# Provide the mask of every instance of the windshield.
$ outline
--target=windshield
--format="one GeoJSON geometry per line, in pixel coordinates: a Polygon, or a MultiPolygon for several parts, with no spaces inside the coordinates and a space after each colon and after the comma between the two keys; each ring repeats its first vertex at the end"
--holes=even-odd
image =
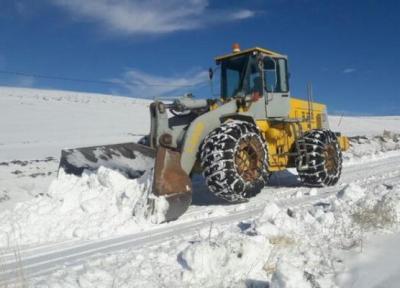
{"type": "Polygon", "coordinates": [[[244,79],[248,63],[248,57],[238,57],[230,59],[226,61],[222,62],[221,73],[222,90],[221,93],[222,98],[229,98],[234,96],[242,90],[242,79],[244,79]]]}
{"type": "Polygon", "coordinates": [[[263,89],[269,92],[288,92],[287,73],[287,65],[285,59],[273,59],[268,57],[264,57],[263,62],[263,70],[264,74],[261,78],[259,67],[256,63],[256,58],[248,55],[244,55],[223,61],[221,67],[221,95],[223,99],[237,96],[238,94],[247,95],[257,92],[261,95],[263,95],[263,89]]]}
{"type": "Polygon", "coordinates": [[[221,73],[222,89],[221,94],[222,98],[228,98],[237,96],[238,94],[247,95],[253,92],[257,91],[262,94],[262,81],[260,76],[259,71],[254,59],[247,56],[236,57],[223,62],[222,64],[221,73]]]}

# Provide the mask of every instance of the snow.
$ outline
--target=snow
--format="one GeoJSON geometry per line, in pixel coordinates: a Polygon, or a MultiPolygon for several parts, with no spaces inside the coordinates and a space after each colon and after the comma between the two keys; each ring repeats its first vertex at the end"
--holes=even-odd
{"type": "Polygon", "coordinates": [[[400,277],[399,273],[400,269],[400,251],[398,247],[400,239],[400,234],[388,234],[378,235],[372,234],[368,236],[368,241],[364,244],[362,253],[358,253],[350,252],[345,255],[345,260],[348,264],[348,269],[338,275],[338,284],[342,287],[350,288],[377,287],[393,288],[398,287],[398,283],[400,283],[400,277]]]}
{"type": "Polygon", "coordinates": [[[65,174],[62,170],[57,180],[53,181],[45,195],[26,201],[17,204],[14,209],[0,212],[0,248],[10,247],[14,243],[21,245],[37,244],[74,239],[94,239],[107,237],[124,233],[132,233],[137,232],[153,223],[158,223],[164,221],[168,202],[163,198],[153,197],[155,202],[154,207],[155,213],[150,215],[147,200],[150,193],[152,177],[148,173],[137,179],[131,180],[117,172],[100,166],[96,173],[86,172],[81,177],[65,174]]]}
{"type": "Polygon", "coordinates": [[[143,135],[149,131],[149,122],[148,107],[150,102],[145,100],[97,94],[63,91],[0,87],[0,119],[2,124],[0,128],[0,157],[3,161],[16,159],[23,160],[39,159],[50,156],[58,157],[62,148],[77,146],[87,146],[131,141],[134,135],[143,135]]]}
{"type": "Polygon", "coordinates": [[[8,201],[0,201],[0,209],[13,207],[15,203],[32,198],[46,191],[50,183],[57,175],[59,159],[62,149],[107,144],[131,142],[148,133],[149,123],[148,107],[150,102],[146,100],[97,94],[51,90],[5,87],[0,87],[0,198],[4,199],[1,195],[8,195],[8,201]]]}
{"type": "MultiPolygon", "coordinates": [[[[271,186],[247,203],[236,205],[227,205],[207,196],[204,185],[195,183],[195,193],[205,193],[204,198],[197,199],[187,213],[174,223],[161,224],[168,204],[163,198],[155,200],[156,213],[149,216],[147,198],[151,181],[150,172],[137,179],[128,179],[117,171],[102,167],[95,171],[86,171],[81,178],[61,172],[57,177],[60,149],[103,144],[135,141],[149,130],[148,101],[114,96],[73,92],[0,87],[0,220],[0,252],[15,249],[44,249],[48,246],[68,247],[69,243],[91,242],[126,235],[136,235],[140,232],[162,228],[174,229],[174,225],[187,224],[212,218],[219,219],[232,217],[241,211],[261,209],[259,213],[240,221],[232,220],[227,224],[214,224],[191,233],[179,233],[154,245],[145,245],[135,249],[126,249],[89,257],[78,264],[68,263],[45,275],[27,279],[26,286],[35,287],[284,287],[369,287],[373,286],[396,287],[399,264],[396,244],[400,219],[400,136],[400,117],[329,117],[331,129],[356,137],[351,138],[351,149],[344,154],[344,168],[341,184],[331,189],[300,187],[292,170],[273,175],[271,186]]],[[[2,261],[0,254],[0,286],[2,261]]]]}
{"type": "Polygon", "coordinates": [[[129,283],[149,287],[294,287],[339,287],[354,280],[355,274],[347,271],[354,268],[346,268],[340,253],[357,252],[362,244],[376,228],[393,229],[400,220],[400,184],[398,180],[390,189],[381,184],[371,185],[348,185],[338,193],[316,202],[312,202],[304,207],[298,206],[287,208],[271,203],[266,206],[260,216],[244,221],[223,226],[203,229],[197,236],[193,235],[171,240],[155,247],[144,247],[138,251],[133,250],[105,256],[99,260],[88,261],[81,269],[65,269],[44,278],[35,279],[35,287],[48,287],[49,283],[57,283],[61,286],[86,287],[82,279],[96,279],[109,284],[112,278],[115,286],[122,287],[129,287],[129,283]],[[371,217],[388,208],[394,218],[387,219],[371,217]],[[336,275],[337,271],[343,271],[344,275],[336,275]],[[368,189],[370,193],[359,193],[368,189]]]}

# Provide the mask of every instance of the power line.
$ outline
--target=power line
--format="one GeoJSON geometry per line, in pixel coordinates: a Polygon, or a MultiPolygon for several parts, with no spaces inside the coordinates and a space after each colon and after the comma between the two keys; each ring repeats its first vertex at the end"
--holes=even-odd
{"type": "MultiPolygon", "coordinates": [[[[0,74],[4,74],[18,76],[37,78],[64,81],[77,82],[90,83],[106,85],[120,85],[124,83],[117,83],[119,82],[97,80],[89,79],[85,79],[66,77],[38,74],[34,74],[23,72],[16,71],[0,70],[0,74]]],[[[182,84],[182,85],[173,84],[153,83],[140,83],[142,84],[134,83],[128,83],[129,85],[140,86],[149,86],[172,87],[192,87],[196,85],[185,84],[187,85],[182,84]]]]}

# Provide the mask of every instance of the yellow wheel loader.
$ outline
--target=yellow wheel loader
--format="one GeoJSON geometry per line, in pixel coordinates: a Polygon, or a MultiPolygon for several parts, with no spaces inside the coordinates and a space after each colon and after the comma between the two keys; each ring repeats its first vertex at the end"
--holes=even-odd
{"type": "MultiPolygon", "coordinates": [[[[267,183],[271,173],[293,167],[297,169],[299,178],[304,184],[317,186],[334,185],[338,182],[342,167],[342,151],[350,146],[347,138],[329,130],[325,105],[304,100],[292,98],[289,87],[288,61],[287,56],[265,49],[257,47],[241,51],[236,44],[232,53],[216,58],[216,64],[220,66],[221,92],[221,99],[194,99],[190,94],[169,102],[155,101],[150,105],[151,128],[149,135],[137,143],[127,143],[63,150],[59,167],[67,173],[80,175],[86,170],[94,170],[102,166],[118,170],[130,178],[140,177],[146,170],[153,169],[152,195],[165,198],[169,204],[166,221],[175,219],[185,212],[191,203],[192,195],[191,176],[196,173],[202,173],[209,190],[217,196],[231,202],[241,202],[259,193],[267,183]]],[[[209,71],[212,79],[213,70],[209,71]]]]}

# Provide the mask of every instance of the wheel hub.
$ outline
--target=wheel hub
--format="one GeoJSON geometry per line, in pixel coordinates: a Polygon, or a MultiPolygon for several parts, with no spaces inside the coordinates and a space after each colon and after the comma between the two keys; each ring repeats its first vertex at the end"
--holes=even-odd
{"type": "Polygon", "coordinates": [[[257,138],[253,137],[249,137],[240,140],[238,147],[235,154],[235,162],[238,174],[246,181],[251,182],[259,178],[260,177],[263,161],[264,153],[263,148],[261,144],[257,138]]]}
{"type": "Polygon", "coordinates": [[[336,173],[337,169],[337,163],[336,150],[334,145],[332,144],[328,144],[325,146],[324,153],[325,165],[324,165],[327,171],[327,172],[331,174],[336,173]]]}

